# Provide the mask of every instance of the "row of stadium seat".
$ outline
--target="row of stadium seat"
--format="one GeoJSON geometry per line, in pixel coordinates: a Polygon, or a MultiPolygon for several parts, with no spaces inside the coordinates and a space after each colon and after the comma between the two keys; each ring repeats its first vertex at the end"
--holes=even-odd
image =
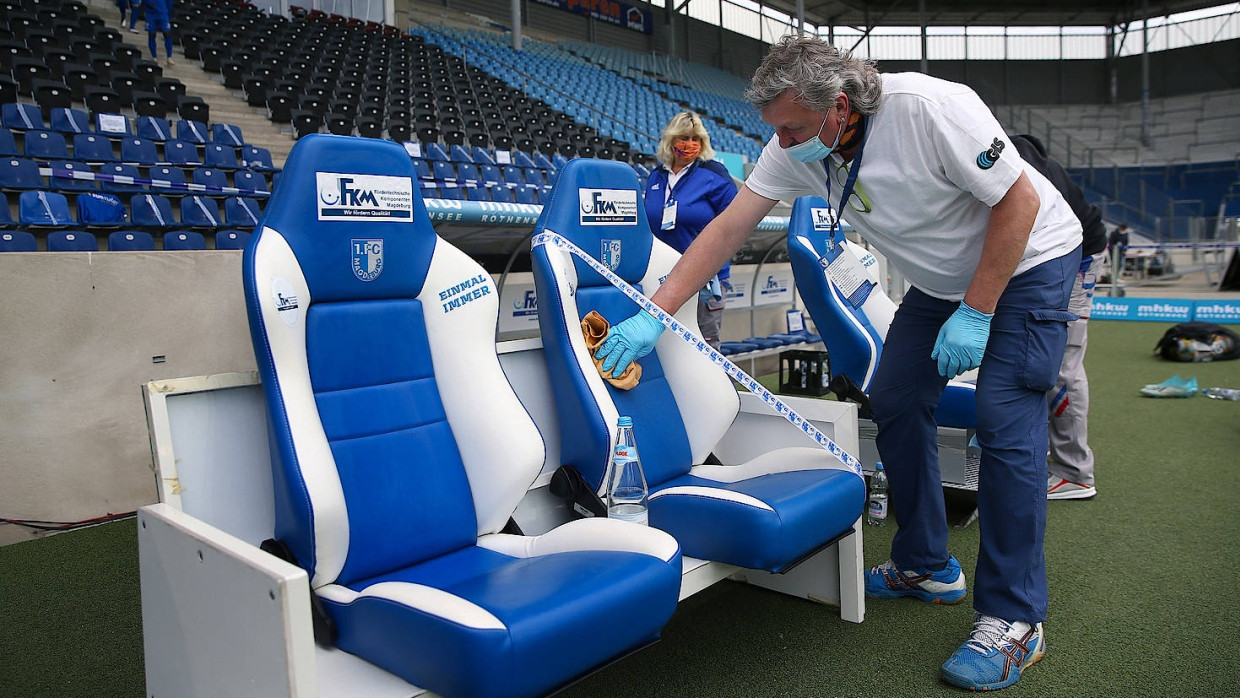
{"type": "MultiPolygon", "coordinates": [[[[71,160],[55,160],[40,164],[24,158],[0,159],[0,191],[17,191],[43,189],[62,192],[101,191],[112,193],[160,193],[171,197],[194,193],[217,198],[238,194],[223,190],[230,188],[242,190],[243,195],[258,195],[271,191],[264,173],[244,169],[227,170],[204,167],[183,168],[170,165],[141,166],[129,163],[105,163],[94,169],[87,163],[71,160]]],[[[280,173],[272,172],[273,180],[280,173]]]]}
{"type": "Polygon", "coordinates": [[[261,216],[263,205],[255,198],[233,196],[223,200],[223,213],[218,200],[208,197],[190,194],[181,198],[177,207],[180,215],[175,215],[172,200],[161,194],[134,194],[127,207],[116,197],[86,193],[74,195],[74,206],[70,205],[69,197],[59,192],[43,190],[22,191],[18,197],[18,219],[13,221],[8,204],[0,207],[0,227],[20,227],[33,228],[79,226],[114,228],[122,226],[153,229],[184,228],[254,228],[261,216]]]}
{"type": "Polygon", "coordinates": [[[163,164],[181,167],[212,167],[222,169],[274,170],[269,151],[253,146],[244,146],[239,158],[238,148],[213,142],[201,146],[178,140],[169,140],[160,144],[141,137],[129,137],[121,140],[117,149],[109,139],[96,134],[76,134],[67,142],[61,134],[48,131],[26,131],[23,147],[18,148],[15,142],[5,136],[5,131],[0,128],[0,157],[20,156],[38,162],[48,162],[54,160],[73,160],[94,164],[120,162],[141,166],[163,164]]]}
{"type": "MultiPolygon", "coordinates": [[[[120,230],[109,233],[107,239],[107,251],[197,250],[207,249],[207,238],[203,233],[188,230],[168,231],[159,236],[160,247],[156,247],[156,237],[149,232],[136,230],[120,230]]],[[[100,250],[98,239],[94,233],[82,230],[55,230],[47,234],[46,252],[83,251],[91,252],[100,250]]],[[[0,231],[0,252],[28,252],[39,251],[37,240],[33,234],[23,231],[0,231]]],[[[251,236],[250,232],[243,230],[220,230],[213,233],[214,249],[227,250],[242,250],[251,236]]]]}

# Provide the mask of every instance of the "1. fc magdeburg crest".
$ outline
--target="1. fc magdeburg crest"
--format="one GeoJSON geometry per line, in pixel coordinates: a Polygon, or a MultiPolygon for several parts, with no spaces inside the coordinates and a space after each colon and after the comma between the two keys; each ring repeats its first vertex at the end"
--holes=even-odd
{"type": "Polygon", "coordinates": [[[383,271],[383,239],[351,239],[351,251],[352,269],[355,276],[362,281],[367,282],[375,280],[383,271]]]}

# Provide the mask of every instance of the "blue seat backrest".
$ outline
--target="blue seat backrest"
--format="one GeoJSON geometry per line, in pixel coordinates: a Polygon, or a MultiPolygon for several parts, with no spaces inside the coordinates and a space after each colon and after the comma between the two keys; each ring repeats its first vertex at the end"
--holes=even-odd
{"type": "Polygon", "coordinates": [[[240,166],[260,170],[268,171],[274,169],[272,158],[270,151],[265,148],[249,145],[241,147],[240,166]]]}
{"type": "Polygon", "coordinates": [[[454,182],[457,178],[457,174],[455,166],[452,162],[439,160],[434,160],[433,167],[434,179],[443,182],[454,182]]]}
{"type": "Polygon", "coordinates": [[[37,251],[37,243],[33,234],[25,231],[0,231],[0,252],[12,252],[37,251]]]}
{"type": "Polygon", "coordinates": [[[149,169],[149,179],[159,183],[152,185],[156,192],[165,195],[182,195],[187,190],[183,187],[169,189],[163,182],[186,185],[187,181],[184,170],[179,167],[160,165],[149,169]]]}
{"type": "Polygon", "coordinates": [[[172,207],[168,198],[159,194],[137,194],[131,201],[131,220],[136,225],[158,227],[171,227],[179,224],[174,216],[172,207]]]}
{"type": "Polygon", "coordinates": [[[204,122],[193,120],[178,120],[176,127],[176,139],[182,141],[198,144],[206,144],[209,133],[204,122]]]}
{"type": "Polygon", "coordinates": [[[787,248],[797,287],[831,357],[831,370],[834,375],[848,375],[863,391],[868,389],[881,355],[886,324],[876,327],[864,310],[871,293],[882,294],[881,290],[862,285],[850,300],[829,279],[826,266],[843,254],[852,255],[846,248],[845,238],[838,226],[832,225],[833,217],[824,200],[819,197],[806,196],[796,200],[791,214],[787,238],[787,248]]]}
{"type": "Polygon", "coordinates": [[[66,197],[60,193],[42,190],[22,191],[19,197],[19,216],[22,224],[39,225],[63,225],[73,223],[66,197]]]}
{"type": "Polygon", "coordinates": [[[261,173],[248,170],[239,170],[233,173],[234,188],[255,192],[269,192],[270,190],[266,177],[261,173]]]}
{"type": "MultiPolygon", "coordinates": [[[[659,483],[684,473],[707,455],[734,417],[739,404],[730,379],[690,347],[666,332],[655,351],[639,361],[644,371],[639,384],[627,392],[605,386],[589,364],[590,375],[582,373],[573,343],[581,339],[580,319],[593,309],[613,324],[635,313],[637,305],[581,260],[573,256],[571,270],[552,264],[553,254],[541,245],[533,250],[533,268],[539,291],[539,320],[562,432],[573,436],[562,441],[561,461],[577,468],[595,488],[600,485],[606,460],[598,455],[609,453],[616,415],[632,416],[648,482],[659,483]],[[691,440],[682,411],[696,409],[692,399],[710,400],[719,408],[706,417],[711,423],[695,430],[691,440]],[[675,361],[675,374],[664,374],[664,361],[675,361]],[[733,410],[726,415],[719,411],[730,402],[733,410]],[[697,398],[684,397],[687,384],[697,398]]],[[[628,165],[612,161],[577,159],[566,165],[540,217],[535,232],[554,231],[609,267],[615,274],[649,295],[679,257],[670,247],[654,240],[645,215],[636,175],[628,165]]],[[[694,329],[696,304],[688,302],[677,317],[694,329]]]]}
{"type": "Polygon", "coordinates": [[[196,166],[202,164],[196,145],[192,143],[179,140],[165,141],[164,148],[164,161],[176,165],[185,165],[196,166]]]}
{"type": "Polygon", "coordinates": [[[181,223],[186,226],[203,227],[212,227],[219,226],[221,222],[218,203],[213,199],[205,196],[191,195],[182,198],[180,203],[181,211],[181,223]]]}
{"type": "Polygon", "coordinates": [[[203,234],[195,231],[174,231],[163,234],[164,250],[202,250],[206,249],[205,238],[203,234]]]}
{"type": "Polygon", "coordinates": [[[84,251],[89,252],[98,251],[98,242],[94,234],[78,230],[60,230],[49,232],[47,240],[47,251],[84,251]]]}
{"type": "Polygon", "coordinates": [[[24,158],[11,158],[0,159],[0,188],[21,190],[42,188],[44,183],[37,164],[32,160],[24,158]]]}
{"type": "Polygon", "coordinates": [[[457,166],[458,170],[458,179],[465,182],[482,183],[482,178],[477,165],[470,163],[462,163],[457,166]]]}
{"type": "Polygon", "coordinates": [[[514,151],[512,154],[512,163],[517,166],[523,168],[533,168],[537,166],[531,157],[523,151],[514,151]]]}
{"type": "Polygon", "coordinates": [[[240,230],[221,230],[216,233],[215,238],[215,248],[222,250],[226,249],[231,250],[239,250],[244,249],[251,237],[251,233],[240,230]]]}
{"type": "Polygon", "coordinates": [[[496,202],[507,203],[514,203],[513,191],[505,187],[494,187],[490,189],[491,199],[496,202]]]}
{"type": "MultiPolygon", "coordinates": [[[[125,163],[106,163],[100,166],[99,174],[121,177],[126,177],[132,180],[143,178],[136,165],[125,163]]],[[[119,192],[137,192],[146,190],[145,185],[127,182],[103,181],[100,186],[104,191],[119,192]]]]}
{"type": "Polygon", "coordinates": [[[137,126],[137,133],[140,137],[157,142],[163,142],[172,138],[172,128],[168,120],[162,117],[146,116],[138,117],[137,126]]]}
{"type": "Polygon", "coordinates": [[[91,169],[86,163],[69,160],[61,160],[47,163],[53,174],[50,180],[50,188],[65,191],[87,191],[94,190],[97,186],[95,180],[90,178],[78,178],[73,175],[74,171],[90,175],[93,174],[91,169]]]}
{"type": "Polygon", "coordinates": [[[111,137],[122,137],[133,134],[129,119],[124,115],[116,113],[95,113],[93,119],[94,127],[94,131],[99,134],[111,137]]]}
{"type": "Polygon", "coordinates": [[[349,582],[472,545],[479,531],[470,489],[437,382],[436,365],[432,363],[428,322],[471,316],[465,304],[484,289],[494,289],[489,277],[438,278],[425,290],[438,243],[416,186],[411,160],[400,146],[386,141],[315,134],[300,138],[286,163],[280,185],[245,252],[244,272],[251,329],[276,434],[288,431],[290,421],[319,419],[338,477],[345,508],[323,509],[307,492],[297,453],[289,439],[275,437],[276,533],[318,580],[349,582]],[[287,355],[304,364],[312,394],[304,408],[281,391],[298,387],[295,377],[276,373],[287,355]],[[255,315],[262,297],[275,293],[284,299],[284,317],[264,319],[255,315]],[[341,531],[329,539],[313,539],[312,531],[325,526],[341,531]],[[314,192],[315,196],[280,196],[285,191],[314,192]],[[279,264],[280,274],[273,282],[270,267],[279,264]],[[267,356],[281,354],[274,365],[267,356]]]}
{"type": "Polygon", "coordinates": [[[33,159],[47,160],[56,159],[66,159],[70,157],[65,139],[63,134],[44,130],[38,131],[29,131],[25,134],[24,147],[26,156],[33,159]]]}
{"type": "Polygon", "coordinates": [[[526,183],[523,171],[520,167],[510,165],[506,165],[501,168],[505,182],[515,185],[523,185],[526,183]]]}
{"type": "Polygon", "coordinates": [[[73,135],[74,158],[81,161],[96,162],[104,162],[113,161],[117,159],[113,151],[111,141],[106,137],[91,133],[81,133],[73,135]]]}
{"type": "Polygon", "coordinates": [[[239,164],[235,147],[217,142],[214,142],[204,145],[204,153],[203,162],[206,166],[219,168],[234,169],[238,168],[239,164]]]}
{"type": "Polygon", "coordinates": [[[491,164],[483,164],[481,167],[481,176],[483,181],[498,184],[503,183],[503,179],[502,174],[498,166],[491,164]]]}
{"type": "Polygon", "coordinates": [[[91,123],[88,115],[80,109],[59,107],[51,109],[50,126],[51,130],[63,133],[87,133],[91,131],[91,123]]]}
{"type": "Polygon", "coordinates": [[[31,104],[13,102],[15,103],[5,103],[0,109],[0,122],[6,128],[14,130],[40,130],[46,127],[43,121],[42,114],[38,106],[31,104]]]}
{"type": "MultiPolygon", "coordinates": [[[[215,188],[226,187],[228,186],[227,174],[221,170],[208,167],[196,168],[192,171],[192,181],[193,183],[215,188]]],[[[208,191],[207,196],[219,196],[220,192],[212,192],[208,191]]]]}
{"type": "Polygon", "coordinates": [[[449,149],[450,158],[453,162],[462,163],[474,163],[473,159],[464,146],[460,145],[451,145],[449,149]]]}
{"type": "Polygon", "coordinates": [[[449,160],[448,154],[444,151],[443,146],[436,142],[432,142],[424,145],[423,150],[427,159],[432,160],[449,160]]]}
{"type": "Polygon", "coordinates": [[[240,127],[236,125],[224,123],[214,123],[211,129],[211,142],[213,142],[232,147],[239,147],[245,145],[245,141],[240,127]]]}
{"type": "Polygon", "coordinates": [[[480,165],[489,164],[495,164],[494,160],[491,155],[486,149],[479,146],[474,146],[472,150],[472,161],[476,164],[480,165]]]}
{"type": "Polygon", "coordinates": [[[0,157],[10,157],[18,155],[18,151],[15,138],[11,130],[7,128],[0,128],[0,157]]]}
{"type": "Polygon", "coordinates": [[[261,215],[260,205],[257,200],[247,197],[230,197],[225,200],[225,225],[251,227],[256,226],[261,215]]]}
{"type": "Polygon", "coordinates": [[[108,239],[108,250],[113,251],[146,251],[155,249],[154,237],[149,233],[142,231],[124,230],[110,233],[108,239]]]}
{"type": "Polygon", "coordinates": [[[154,140],[142,136],[122,138],[120,150],[120,160],[127,163],[146,166],[154,165],[158,160],[157,148],[154,140]]]}

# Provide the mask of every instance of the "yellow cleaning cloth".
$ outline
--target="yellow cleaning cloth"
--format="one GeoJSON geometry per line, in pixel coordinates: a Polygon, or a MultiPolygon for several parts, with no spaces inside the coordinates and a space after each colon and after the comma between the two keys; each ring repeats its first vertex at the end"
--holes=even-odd
{"type": "Polygon", "coordinates": [[[606,337],[609,330],[609,322],[596,311],[590,311],[582,320],[581,325],[587,348],[600,375],[608,382],[619,389],[628,390],[636,386],[640,380],[642,369],[636,362],[632,362],[619,377],[613,377],[611,372],[604,372],[601,359],[593,358],[595,353],[606,337]]]}

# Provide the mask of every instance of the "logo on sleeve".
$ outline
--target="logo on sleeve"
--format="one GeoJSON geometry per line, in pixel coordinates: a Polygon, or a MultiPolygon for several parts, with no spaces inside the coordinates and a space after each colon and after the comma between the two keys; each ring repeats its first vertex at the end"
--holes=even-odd
{"type": "Polygon", "coordinates": [[[1005,147],[1005,143],[998,138],[994,138],[989,149],[977,155],[976,162],[979,168],[985,170],[990,169],[1001,156],[1001,154],[1005,147]]]}

